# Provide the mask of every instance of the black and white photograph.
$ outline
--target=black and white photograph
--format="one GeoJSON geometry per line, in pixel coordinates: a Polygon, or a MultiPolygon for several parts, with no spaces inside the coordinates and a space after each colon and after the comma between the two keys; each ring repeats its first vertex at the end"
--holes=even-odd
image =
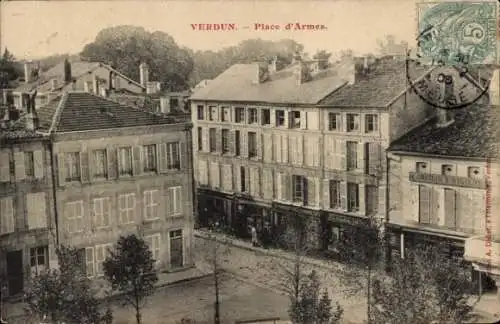
{"type": "Polygon", "coordinates": [[[58,1],[0,1],[0,324],[383,324],[500,323],[500,50],[500,0],[413,0],[258,0],[58,1]]]}

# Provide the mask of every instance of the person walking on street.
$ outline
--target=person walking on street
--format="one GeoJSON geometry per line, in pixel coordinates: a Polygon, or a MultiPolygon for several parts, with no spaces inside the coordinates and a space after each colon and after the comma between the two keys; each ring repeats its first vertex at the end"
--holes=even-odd
{"type": "Polygon", "coordinates": [[[255,226],[252,225],[251,228],[251,234],[252,246],[256,247],[258,244],[257,234],[257,230],[256,230],[255,226]]]}

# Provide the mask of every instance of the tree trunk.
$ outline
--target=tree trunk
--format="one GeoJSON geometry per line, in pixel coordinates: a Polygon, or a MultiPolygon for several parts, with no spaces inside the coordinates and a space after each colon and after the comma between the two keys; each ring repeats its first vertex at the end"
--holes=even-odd
{"type": "Polygon", "coordinates": [[[136,307],[136,324],[141,324],[141,315],[140,308],[138,307],[136,307]]]}
{"type": "Polygon", "coordinates": [[[367,319],[368,323],[371,323],[371,265],[368,265],[368,269],[367,286],[367,319]]]}

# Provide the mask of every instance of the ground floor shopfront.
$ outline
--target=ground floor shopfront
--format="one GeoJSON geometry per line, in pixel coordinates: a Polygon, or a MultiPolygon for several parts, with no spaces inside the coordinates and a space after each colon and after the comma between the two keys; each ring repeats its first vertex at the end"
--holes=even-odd
{"type": "Polygon", "coordinates": [[[389,266],[391,259],[403,257],[410,251],[415,249],[423,245],[435,245],[444,243],[447,248],[444,253],[447,253],[450,258],[454,258],[462,263],[471,270],[471,275],[474,286],[474,290],[478,293],[492,292],[496,289],[494,280],[486,274],[475,270],[470,262],[464,261],[464,249],[466,236],[462,236],[446,235],[438,233],[426,231],[424,229],[410,228],[392,224],[386,224],[388,242],[387,249],[387,259],[389,266]]]}

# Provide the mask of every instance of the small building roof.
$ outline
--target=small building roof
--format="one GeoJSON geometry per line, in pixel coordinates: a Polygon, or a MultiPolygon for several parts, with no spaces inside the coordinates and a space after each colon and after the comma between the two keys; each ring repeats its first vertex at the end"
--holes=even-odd
{"type": "Polygon", "coordinates": [[[450,125],[446,127],[436,127],[436,119],[430,120],[424,124],[417,127],[391,144],[388,150],[397,154],[403,155],[407,153],[412,155],[417,154],[424,154],[458,157],[483,158],[496,158],[500,157],[500,117],[500,106],[482,105],[477,104],[454,111],[454,122],[450,125]]]}

